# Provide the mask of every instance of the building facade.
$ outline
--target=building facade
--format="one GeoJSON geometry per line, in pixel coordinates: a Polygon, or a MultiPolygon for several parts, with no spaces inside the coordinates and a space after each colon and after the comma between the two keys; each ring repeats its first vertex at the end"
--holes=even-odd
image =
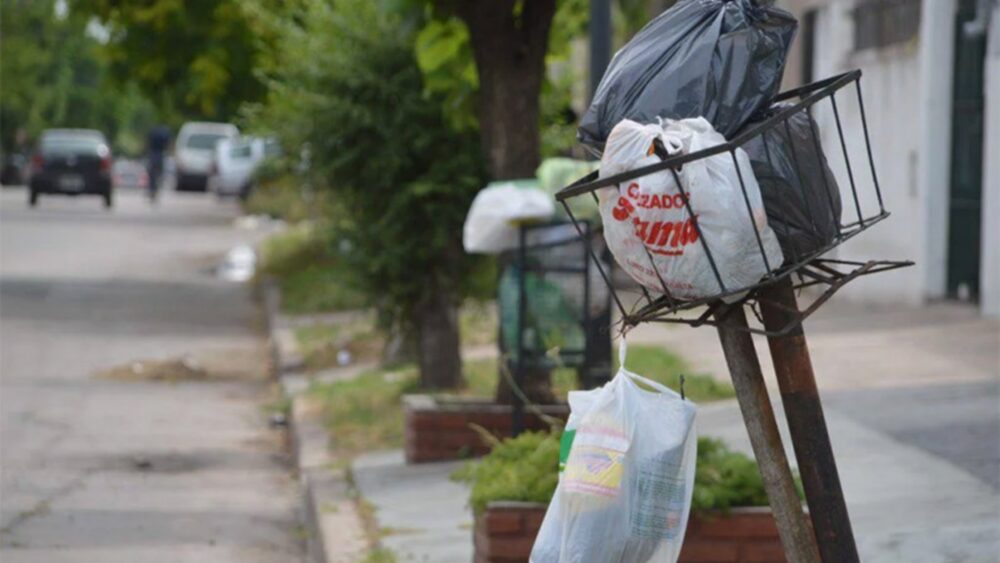
{"type": "MultiPolygon", "coordinates": [[[[874,156],[885,204],[894,216],[837,249],[837,256],[844,259],[913,259],[917,266],[861,279],[845,287],[842,293],[854,300],[918,304],[941,298],[976,302],[985,316],[1000,316],[1000,24],[1000,0],[780,0],[777,4],[795,13],[800,22],[800,32],[787,66],[785,84],[791,86],[858,68],[864,72],[861,83],[874,156]]],[[[821,127],[825,152],[838,178],[844,201],[850,201],[850,186],[830,109],[818,106],[816,115],[821,127]]],[[[852,97],[837,98],[847,137],[862,132],[859,109],[852,97]]],[[[863,142],[849,141],[850,162],[867,163],[863,142]]]]}

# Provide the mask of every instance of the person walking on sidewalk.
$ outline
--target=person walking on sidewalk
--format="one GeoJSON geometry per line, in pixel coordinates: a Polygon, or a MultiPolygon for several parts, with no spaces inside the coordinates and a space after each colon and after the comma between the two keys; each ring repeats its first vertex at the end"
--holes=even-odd
{"type": "Polygon", "coordinates": [[[147,169],[149,180],[149,194],[150,202],[155,204],[157,199],[158,191],[163,173],[166,155],[170,142],[170,131],[168,127],[164,125],[157,125],[150,130],[147,141],[147,169]]]}

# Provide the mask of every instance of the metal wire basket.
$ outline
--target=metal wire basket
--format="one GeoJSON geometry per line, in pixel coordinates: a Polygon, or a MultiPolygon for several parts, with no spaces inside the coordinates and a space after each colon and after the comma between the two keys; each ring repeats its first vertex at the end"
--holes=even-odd
{"type": "Polygon", "coordinates": [[[771,114],[748,125],[727,142],[699,151],[671,156],[658,150],[659,162],[602,178],[597,171],[560,190],[556,195],[582,236],[587,232],[584,221],[577,218],[588,193],[594,205],[599,207],[598,190],[619,189],[628,181],[669,170],[678,187],[682,185],[678,173],[685,164],[728,153],[735,165],[749,220],[754,221],[745,179],[753,171],[740,168],[736,151],[755,143],[763,143],[766,163],[774,156],[768,152],[769,136],[782,135],[792,140],[790,123],[806,124],[802,138],[804,146],[789,141],[789,154],[799,187],[823,191],[829,200],[829,209],[806,209],[810,222],[802,228],[823,242],[807,249],[789,245],[782,264],[770,264],[759,234],[755,241],[767,271],[757,282],[739,287],[730,287],[725,284],[709,244],[704,237],[688,198],[682,192],[678,192],[688,219],[693,226],[718,284],[719,291],[697,299],[682,299],[672,294],[648,249],[645,254],[661,285],[656,291],[640,285],[632,300],[612,282],[611,272],[592,251],[591,256],[601,276],[612,292],[612,299],[620,313],[623,330],[642,322],[685,323],[693,326],[717,324],[713,316],[721,307],[744,303],[755,304],[760,289],[792,276],[794,287],[821,286],[825,288],[810,305],[779,330],[748,329],[759,334],[785,334],[793,329],[847,283],[861,276],[912,265],[910,261],[869,260],[864,262],[823,258],[826,253],[888,217],[879,186],[860,86],[861,70],[855,70],[779,94],[773,101],[771,114]],[[819,154],[824,168],[827,164],[821,148],[819,127],[814,118],[815,111],[831,111],[824,115],[835,124],[837,146],[832,151],[842,154],[842,177],[846,176],[850,189],[838,193],[825,172],[817,178],[803,177],[803,161],[811,154],[819,154]],[[867,166],[859,167],[852,163],[837,97],[851,96],[851,89],[855,93],[862,135],[851,142],[864,142],[867,166]],[[834,229],[824,234],[814,215],[832,215],[834,229]],[[841,193],[846,197],[842,208],[834,209],[833,194],[839,200],[841,193]]]}
{"type": "Polygon", "coordinates": [[[603,240],[594,234],[588,221],[581,221],[578,226],[580,234],[569,221],[536,224],[522,224],[519,229],[519,246],[502,257],[503,271],[499,282],[500,340],[509,368],[519,384],[525,371],[563,367],[576,368],[581,388],[597,387],[609,380],[611,375],[611,340],[607,328],[611,321],[610,291],[603,284],[590,258],[591,253],[599,258],[598,265],[606,270],[611,264],[605,253],[603,240]]]}

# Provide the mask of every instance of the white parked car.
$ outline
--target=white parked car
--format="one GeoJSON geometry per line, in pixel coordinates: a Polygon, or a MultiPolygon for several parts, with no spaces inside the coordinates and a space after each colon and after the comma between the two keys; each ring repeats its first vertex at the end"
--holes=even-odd
{"type": "Polygon", "coordinates": [[[239,137],[239,131],[233,124],[202,122],[188,122],[182,126],[176,140],[175,147],[176,189],[180,191],[207,191],[208,181],[213,172],[216,144],[221,140],[239,137]]]}
{"type": "Polygon", "coordinates": [[[259,165],[266,157],[275,156],[280,153],[280,148],[276,140],[256,137],[242,137],[218,141],[215,151],[215,170],[210,182],[211,190],[221,197],[237,197],[246,198],[249,194],[254,173],[259,165]]]}

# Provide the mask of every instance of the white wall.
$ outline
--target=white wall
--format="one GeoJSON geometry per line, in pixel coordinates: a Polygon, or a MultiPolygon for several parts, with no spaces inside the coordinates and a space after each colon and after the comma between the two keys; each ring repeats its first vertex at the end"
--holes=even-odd
{"type": "Polygon", "coordinates": [[[982,234],[981,265],[981,305],[983,313],[990,316],[1000,316],[1000,3],[996,3],[993,11],[987,49],[987,58],[985,72],[986,103],[984,121],[984,156],[982,234]]]}
{"type": "MultiPolygon", "coordinates": [[[[856,280],[842,289],[842,295],[857,301],[919,303],[944,296],[946,287],[950,179],[952,88],[956,0],[923,0],[919,37],[907,43],[859,52],[853,52],[853,0],[786,0],[783,6],[799,13],[807,7],[818,7],[814,69],[819,78],[858,68],[864,73],[861,82],[872,147],[885,206],[893,215],[835,251],[836,257],[853,260],[884,259],[913,259],[915,267],[856,280]]],[[[995,0],[990,29],[985,70],[984,159],[981,250],[981,309],[985,315],[1000,316],[1000,0],[995,0]]],[[[859,109],[853,92],[843,91],[836,97],[864,215],[878,210],[864,147],[859,109]]],[[[824,151],[838,179],[844,205],[843,220],[847,223],[857,219],[840,141],[828,101],[814,109],[822,130],[824,151]]]]}
{"type": "Polygon", "coordinates": [[[951,170],[951,141],[955,23],[957,0],[926,0],[922,2],[921,41],[921,52],[923,79],[920,87],[921,107],[921,139],[922,149],[919,159],[918,186],[926,201],[922,218],[927,227],[920,242],[924,254],[920,256],[925,298],[943,297],[946,291],[948,234],[951,170]]]}
{"type": "MultiPolygon", "coordinates": [[[[912,259],[918,266],[859,279],[845,286],[841,294],[855,300],[917,304],[925,298],[925,261],[922,242],[926,236],[926,198],[922,197],[919,180],[922,100],[920,94],[922,82],[920,44],[917,40],[883,49],[853,52],[853,20],[850,12],[853,2],[835,0],[818,13],[815,69],[818,76],[828,76],[856,68],[862,69],[861,85],[876,169],[885,207],[892,216],[846,243],[836,251],[837,257],[850,260],[889,259],[912,259]]],[[[865,146],[859,108],[854,88],[845,88],[837,94],[837,103],[863,216],[875,215],[879,209],[865,146]]],[[[849,223],[858,219],[844,157],[830,102],[820,102],[815,111],[822,131],[824,151],[838,180],[843,204],[842,222],[849,223]]]]}

